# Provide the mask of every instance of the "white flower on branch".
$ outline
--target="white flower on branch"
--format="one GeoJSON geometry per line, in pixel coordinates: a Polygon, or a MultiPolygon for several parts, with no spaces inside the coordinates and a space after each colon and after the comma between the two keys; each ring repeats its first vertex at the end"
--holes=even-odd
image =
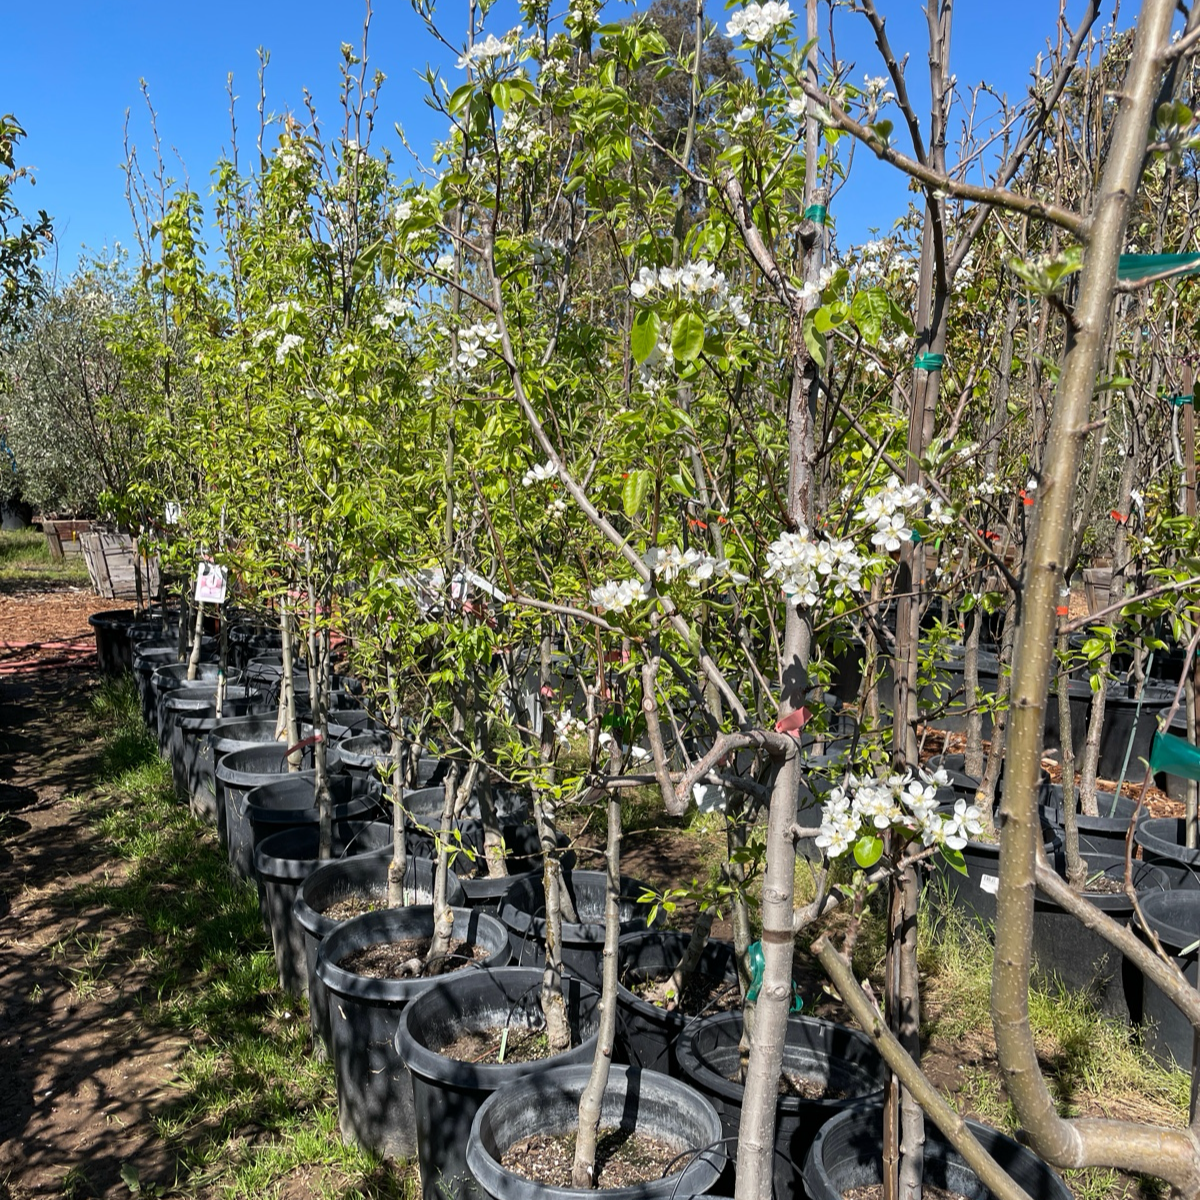
{"type": "Polygon", "coordinates": [[[647,596],[649,592],[648,586],[634,580],[618,581],[611,580],[591,590],[590,597],[593,604],[603,612],[621,613],[647,596]]]}
{"type": "Polygon", "coordinates": [[[763,4],[751,3],[738,12],[734,13],[727,26],[727,34],[731,37],[742,36],[747,42],[758,43],[769,40],[777,29],[792,19],[794,15],[789,4],[773,0],[763,4]]]}
{"type": "Polygon", "coordinates": [[[288,333],[284,335],[276,349],[275,356],[276,364],[282,364],[289,353],[303,346],[305,340],[302,336],[288,333]]]}
{"type": "Polygon", "coordinates": [[[524,472],[522,479],[522,486],[529,487],[536,483],[554,479],[559,475],[553,464],[547,463],[535,465],[524,472]]]}

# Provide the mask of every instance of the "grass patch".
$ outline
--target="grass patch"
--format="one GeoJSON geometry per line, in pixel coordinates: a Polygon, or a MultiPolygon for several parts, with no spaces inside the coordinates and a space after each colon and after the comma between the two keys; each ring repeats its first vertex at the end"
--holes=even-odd
{"type": "MultiPolygon", "coordinates": [[[[1141,1045],[1137,1033],[1126,1024],[1101,1016],[1085,996],[1055,986],[1053,981],[1034,982],[1029,999],[1031,1029],[1046,1081],[1062,1116],[1100,1115],[1181,1128],[1187,1126],[1190,1082],[1187,1072],[1163,1068],[1141,1045]]],[[[936,905],[927,891],[919,928],[919,954],[924,985],[922,1043],[957,1047],[962,1084],[952,1104],[1013,1135],[1019,1126],[996,1067],[990,1005],[993,947],[986,931],[953,904],[936,905]]],[[[1156,1180],[1126,1178],[1111,1170],[1066,1171],[1065,1176],[1080,1200],[1165,1197],[1167,1189],[1156,1180]]]]}
{"type": "Polygon", "coordinates": [[[141,1014],[149,1027],[177,1031],[188,1043],[173,1083],[178,1097],[153,1117],[155,1132],[179,1154],[178,1189],[182,1194],[262,1198],[296,1186],[313,1196],[414,1198],[418,1189],[415,1167],[384,1162],[342,1142],[337,1127],[336,1093],[331,1066],[310,1054],[307,1007],[279,989],[270,939],[264,932],[253,885],[232,879],[214,830],[200,824],[174,798],[169,766],[159,758],[155,742],[142,726],[131,680],[101,686],[92,704],[92,716],[100,736],[99,782],[94,795],[79,802],[82,817],[99,830],[123,868],[78,889],[77,901],[125,916],[128,932],[106,940],[103,953],[143,961],[150,975],[141,1014]]]}
{"type": "Polygon", "coordinates": [[[49,588],[66,583],[87,584],[89,576],[82,555],[68,556],[61,560],[52,560],[44,535],[36,530],[0,531],[0,584],[18,582],[24,585],[49,588]]]}

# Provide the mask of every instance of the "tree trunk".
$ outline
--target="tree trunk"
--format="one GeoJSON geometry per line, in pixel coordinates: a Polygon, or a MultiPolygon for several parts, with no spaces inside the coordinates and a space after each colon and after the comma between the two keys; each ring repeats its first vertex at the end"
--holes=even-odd
{"type": "Polygon", "coordinates": [[[1067,883],[1081,892],[1087,875],[1087,864],[1080,856],[1075,777],[1075,763],[1069,692],[1070,677],[1067,668],[1069,645],[1069,638],[1064,634],[1059,637],[1059,649],[1061,664],[1058,674],[1058,703],[1062,773],[1062,790],[1065,854],[1067,883]]]}
{"type": "Polygon", "coordinates": [[[315,775],[314,788],[319,817],[319,859],[326,860],[332,856],[332,829],[333,801],[328,768],[328,721],[332,682],[332,653],[328,626],[321,628],[317,637],[317,687],[313,695],[315,703],[314,720],[315,730],[314,759],[315,775]]]}
{"type": "Polygon", "coordinates": [[[203,627],[204,621],[204,603],[198,603],[195,612],[195,622],[190,653],[187,668],[187,681],[194,681],[197,674],[202,652],[203,627]]]}
{"type": "MultiPolygon", "coordinates": [[[[572,1175],[572,1187],[591,1188],[595,1186],[595,1156],[600,1124],[603,1094],[607,1084],[614,1045],[618,1002],[618,945],[620,934],[620,863],[621,815],[619,791],[610,788],[607,799],[608,829],[606,848],[606,881],[605,932],[599,1026],[596,1049],[589,1078],[580,1098],[578,1129],[572,1175]]],[[[614,765],[619,771],[619,757],[614,765]]]]}
{"type": "Polygon", "coordinates": [[[405,904],[404,886],[407,867],[406,831],[407,825],[404,803],[405,757],[403,751],[402,726],[396,665],[390,644],[385,655],[388,696],[391,720],[391,753],[393,760],[391,779],[393,850],[388,872],[388,907],[399,907],[405,904]]]}

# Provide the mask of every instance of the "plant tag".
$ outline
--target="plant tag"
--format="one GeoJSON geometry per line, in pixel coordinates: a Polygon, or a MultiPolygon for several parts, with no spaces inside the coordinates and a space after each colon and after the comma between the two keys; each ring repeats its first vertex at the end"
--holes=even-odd
{"type": "Polygon", "coordinates": [[[200,562],[198,566],[194,598],[199,603],[223,604],[226,598],[227,584],[227,569],[208,562],[200,562]]]}
{"type": "Polygon", "coordinates": [[[981,890],[994,896],[998,890],[999,880],[997,876],[986,874],[980,876],[980,886],[981,890]]]}

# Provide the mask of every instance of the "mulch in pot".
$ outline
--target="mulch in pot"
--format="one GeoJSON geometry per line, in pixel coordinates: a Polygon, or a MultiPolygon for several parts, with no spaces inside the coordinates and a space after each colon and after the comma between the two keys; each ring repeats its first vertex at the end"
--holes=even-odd
{"type": "MultiPolygon", "coordinates": [[[[595,1183],[598,1190],[631,1187],[677,1173],[691,1160],[684,1149],[622,1127],[602,1129],[597,1142],[595,1183]]],[[[577,1135],[571,1132],[557,1135],[536,1135],[517,1142],[502,1155],[501,1164],[509,1171],[547,1186],[570,1187],[577,1135]]]]}

